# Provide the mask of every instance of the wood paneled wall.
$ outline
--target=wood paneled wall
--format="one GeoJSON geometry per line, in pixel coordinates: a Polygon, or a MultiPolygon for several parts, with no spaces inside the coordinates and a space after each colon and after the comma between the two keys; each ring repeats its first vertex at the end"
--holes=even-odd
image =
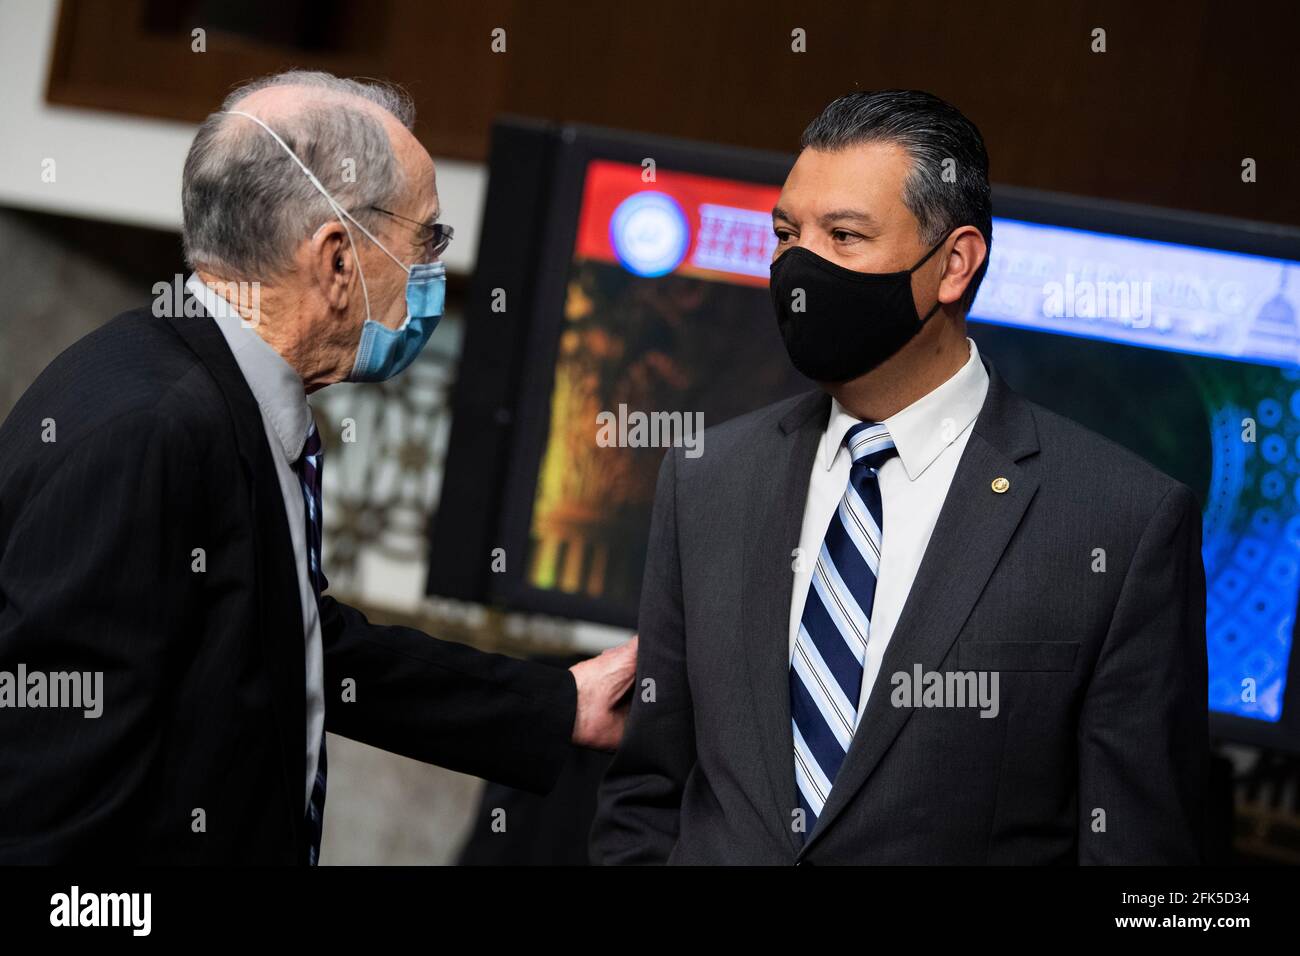
{"type": "Polygon", "coordinates": [[[1233,4],[1222,0],[922,3],[893,0],[793,4],[764,0],[662,0],[658,2],[499,0],[458,3],[400,0],[268,4],[263,0],[64,0],[49,85],[51,102],[197,121],[240,80],[296,65],[391,79],[411,90],[421,111],[417,133],[435,155],[482,159],[492,117],[507,112],[792,152],[803,127],[829,99],[850,89],[898,86],[926,88],[957,105],[980,126],[988,143],[996,182],[1300,225],[1300,82],[1296,80],[1295,47],[1300,6],[1292,2],[1233,4]],[[1241,162],[1248,156],[1258,163],[1258,182],[1242,183],[1241,162]],[[207,29],[205,53],[191,52],[191,28],[207,29]],[[791,31],[806,30],[807,52],[791,52],[791,31]],[[1106,30],[1106,53],[1092,52],[1094,28],[1106,30]],[[491,49],[495,28],[505,29],[505,52],[491,49]]]}

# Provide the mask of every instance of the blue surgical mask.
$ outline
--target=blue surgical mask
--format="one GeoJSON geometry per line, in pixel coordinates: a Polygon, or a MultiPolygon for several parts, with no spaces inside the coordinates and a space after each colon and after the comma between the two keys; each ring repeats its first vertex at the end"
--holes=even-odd
{"type": "Polygon", "coordinates": [[[347,379],[354,382],[377,382],[389,379],[406,369],[423,349],[442,316],[445,302],[445,266],[441,261],[408,266],[396,257],[334,199],[311,171],[270,127],[257,117],[242,111],[229,111],[251,119],[269,133],[303,171],[313,185],[325,198],[337,215],[347,234],[356,262],[366,308],[366,315],[353,368],[347,379]],[[372,319],[367,288],[348,220],[408,274],[405,292],[407,314],[401,326],[393,330],[372,319]]]}
{"type": "Polygon", "coordinates": [[[445,295],[445,265],[439,262],[409,266],[406,287],[407,317],[398,329],[391,329],[368,317],[363,327],[355,362],[349,380],[355,382],[376,382],[386,380],[398,374],[410,365],[424,347],[443,314],[445,295]]]}

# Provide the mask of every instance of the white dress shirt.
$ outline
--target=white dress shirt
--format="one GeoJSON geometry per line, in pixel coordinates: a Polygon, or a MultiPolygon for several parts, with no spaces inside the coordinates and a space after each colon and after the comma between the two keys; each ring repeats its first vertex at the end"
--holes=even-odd
{"type": "Polygon", "coordinates": [[[318,606],[308,569],[308,552],[304,496],[299,476],[293,467],[302,453],[313,417],[300,376],[232,307],[194,274],[189,277],[186,286],[220,328],[260,409],[285,506],[295,560],[304,629],[306,669],[306,774],[303,807],[306,814],[315,777],[325,717],[323,682],[323,649],[318,606]]]}
{"type": "MultiPolygon", "coordinates": [[[[967,362],[948,381],[884,421],[899,453],[882,464],[878,474],[883,507],[883,536],[878,580],[872,608],[858,712],[862,713],[880,669],[881,662],[908,595],[977,416],[985,400],[989,379],[974,342],[968,338],[970,353],[967,362]]],[[[793,651],[812,575],[829,523],[848,485],[852,458],[843,440],[849,428],[860,422],[833,399],[831,413],[813,465],[799,542],[800,560],[795,574],[789,621],[789,647],[793,651]]]]}

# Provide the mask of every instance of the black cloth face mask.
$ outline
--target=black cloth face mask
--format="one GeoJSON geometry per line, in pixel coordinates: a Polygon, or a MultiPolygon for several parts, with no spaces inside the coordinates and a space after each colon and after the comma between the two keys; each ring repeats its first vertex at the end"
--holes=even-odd
{"type": "Polygon", "coordinates": [[[926,315],[918,319],[912,293],[911,276],[947,241],[948,233],[910,269],[892,273],[862,273],[839,266],[800,246],[789,249],[771,264],[770,292],[781,334],[794,367],[811,380],[830,383],[848,381],[871,371],[896,353],[915,336],[939,308],[938,300],[926,315]]]}

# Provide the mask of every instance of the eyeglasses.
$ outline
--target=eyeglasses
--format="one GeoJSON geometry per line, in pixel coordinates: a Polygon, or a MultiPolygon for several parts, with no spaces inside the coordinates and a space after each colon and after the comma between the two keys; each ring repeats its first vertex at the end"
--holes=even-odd
{"type": "Polygon", "coordinates": [[[410,219],[377,206],[369,207],[374,211],[416,226],[422,234],[419,240],[424,247],[424,253],[427,261],[431,261],[441,255],[449,245],[454,236],[454,230],[451,226],[440,223],[431,224],[410,219]]]}

